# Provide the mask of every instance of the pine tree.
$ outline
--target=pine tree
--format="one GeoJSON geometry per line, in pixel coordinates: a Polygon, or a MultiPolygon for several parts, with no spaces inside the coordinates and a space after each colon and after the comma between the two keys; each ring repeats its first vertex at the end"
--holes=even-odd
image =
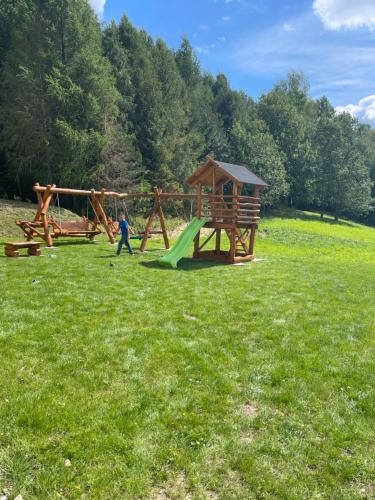
{"type": "Polygon", "coordinates": [[[0,140],[8,166],[8,176],[17,180],[19,192],[27,194],[35,180],[78,185],[90,179],[101,166],[101,156],[106,144],[106,134],[117,116],[117,95],[109,63],[102,57],[101,32],[97,19],[85,0],[47,0],[43,2],[24,2],[17,0],[15,4],[18,12],[17,23],[11,28],[9,49],[6,53],[2,70],[1,91],[4,98],[0,113],[0,120],[3,127],[0,140]]]}
{"type": "Polygon", "coordinates": [[[276,204],[282,200],[288,193],[288,186],[286,180],[286,174],[282,157],[272,136],[269,132],[265,123],[258,119],[255,119],[243,124],[236,122],[231,131],[232,158],[236,163],[247,165],[254,173],[258,175],[269,184],[269,188],[261,192],[262,204],[266,206],[271,206],[276,204]]]}
{"type": "Polygon", "coordinates": [[[358,145],[358,124],[349,114],[336,115],[333,108],[325,97],[319,101],[319,115],[316,133],[315,142],[318,153],[318,161],[316,191],[316,203],[320,209],[322,218],[325,212],[332,212],[337,220],[342,214],[351,214],[360,215],[368,213],[371,200],[371,182],[368,168],[358,145]]]}

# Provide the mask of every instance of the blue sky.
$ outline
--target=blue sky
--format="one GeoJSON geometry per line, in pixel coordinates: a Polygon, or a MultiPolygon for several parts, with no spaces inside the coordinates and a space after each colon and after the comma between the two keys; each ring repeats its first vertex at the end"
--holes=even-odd
{"type": "Polygon", "coordinates": [[[237,89],[242,89],[255,98],[272,87],[274,83],[285,76],[289,70],[301,70],[309,77],[311,94],[314,98],[325,94],[338,109],[348,111],[362,120],[375,125],[375,0],[149,0],[89,0],[104,23],[114,20],[118,21],[125,13],[137,27],[143,27],[154,37],[162,37],[170,47],[178,47],[182,35],[188,36],[202,64],[202,68],[213,73],[223,72],[228,76],[232,86],[237,89]]]}

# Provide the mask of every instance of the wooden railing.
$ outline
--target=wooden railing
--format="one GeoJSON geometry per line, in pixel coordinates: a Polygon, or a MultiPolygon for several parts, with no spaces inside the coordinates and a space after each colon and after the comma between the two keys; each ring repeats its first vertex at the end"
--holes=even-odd
{"type": "Polygon", "coordinates": [[[260,220],[260,202],[259,198],[247,196],[235,195],[209,195],[203,194],[197,198],[196,216],[209,218],[210,222],[214,222],[226,224],[234,224],[238,226],[256,223],[260,220]]]}

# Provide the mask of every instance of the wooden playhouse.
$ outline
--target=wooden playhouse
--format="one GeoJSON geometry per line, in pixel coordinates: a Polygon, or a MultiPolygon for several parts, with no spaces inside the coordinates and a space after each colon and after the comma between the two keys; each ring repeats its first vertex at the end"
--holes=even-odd
{"type": "Polygon", "coordinates": [[[269,185],[244,166],[231,164],[215,160],[208,156],[206,162],[186,180],[188,186],[196,190],[196,218],[208,218],[203,227],[213,230],[203,238],[200,230],[197,234],[194,241],[194,258],[205,259],[230,263],[248,262],[254,258],[254,250],[255,236],[260,218],[260,191],[269,185]],[[224,231],[229,238],[229,250],[222,250],[222,235],[224,231]],[[215,248],[211,250],[205,250],[206,245],[214,237],[215,248]],[[245,186],[252,186],[251,196],[242,195],[245,186]]]}

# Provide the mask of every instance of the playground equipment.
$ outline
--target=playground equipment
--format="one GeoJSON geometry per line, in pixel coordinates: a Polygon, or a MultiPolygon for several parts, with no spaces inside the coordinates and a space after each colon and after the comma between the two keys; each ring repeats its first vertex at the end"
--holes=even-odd
{"type": "Polygon", "coordinates": [[[160,263],[176,267],[179,259],[183,257],[190,243],[194,240],[194,258],[211,260],[229,263],[237,263],[251,261],[254,257],[254,248],[256,231],[260,218],[260,190],[266,188],[267,184],[246,167],[217,161],[208,156],[206,162],[188,178],[186,182],[188,186],[196,190],[196,216],[178,239],[174,247],[164,256],[160,259],[160,263]],[[229,251],[221,248],[223,230],[229,239],[229,251]],[[245,185],[253,185],[253,191],[252,196],[245,196],[241,194],[245,185]],[[215,250],[203,250],[208,243],[215,235],[215,250]],[[213,229],[201,243],[201,228],[213,229]],[[211,191],[205,193],[204,189],[211,191]]]}
{"type": "Polygon", "coordinates": [[[19,257],[19,249],[28,249],[28,256],[41,256],[40,243],[34,242],[6,242],[4,246],[5,255],[8,257],[19,257]]]}
{"type": "Polygon", "coordinates": [[[161,190],[155,186],[153,193],[119,193],[103,189],[99,191],[93,190],[82,190],[66,188],[60,188],[55,185],[41,186],[37,182],[33,188],[38,200],[38,208],[34,220],[30,221],[17,221],[16,223],[23,231],[28,242],[36,238],[42,238],[49,247],[53,246],[53,240],[62,237],[85,237],[91,240],[96,236],[102,233],[101,225],[107,234],[110,242],[115,244],[115,237],[118,227],[116,222],[107,217],[105,210],[105,202],[107,197],[112,197],[116,199],[149,198],[154,200],[153,207],[149,214],[145,230],[137,234],[141,239],[141,252],[145,250],[148,239],[152,234],[162,234],[166,249],[170,248],[164,215],[161,204],[161,190]],[[95,215],[94,220],[90,221],[87,217],[83,217],[81,221],[62,221],[60,217],[58,222],[54,216],[47,216],[53,196],[57,196],[59,215],[60,215],[59,195],[61,195],[86,196],[90,202],[92,208],[95,215]],[[157,216],[160,220],[161,230],[153,230],[153,222],[157,216]]]}
{"type": "Polygon", "coordinates": [[[114,243],[118,225],[105,214],[105,200],[110,197],[124,201],[137,198],[148,198],[153,201],[153,207],[149,213],[145,229],[139,231],[136,237],[141,238],[141,253],[145,250],[149,237],[154,234],[162,234],[165,248],[169,250],[169,242],[162,205],[163,200],[189,200],[195,203],[195,217],[180,236],[172,249],[161,259],[160,263],[176,267],[178,262],[186,253],[190,245],[194,241],[194,258],[212,260],[229,263],[247,262],[254,258],[254,247],[256,231],[260,218],[260,191],[268,185],[246,167],[222,162],[207,156],[206,162],[189,177],[186,182],[196,193],[165,193],[155,186],[153,192],[119,193],[103,189],[100,191],[59,188],[54,185],[40,186],[37,182],[34,186],[38,201],[38,209],[33,221],[17,221],[17,225],[23,230],[28,242],[38,236],[46,241],[47,246],[53,246],[53,239],[64,236],[93,238],[102,232],[101,225],[106,232],[110,242],[114,243]],[[82,221],[57,221],[54,216],[48,217],[48,211],[53,195],[57,197],[59,211],[59,194],[78,196],[86,196],[90,202],[95,216],[92,221],[84,217],[82,221]],[[222,232],[225,232],[229,240],[229,251],[222,248],[222,232]],[[215,235],[215,248],[211,250],[203,249],[215,235]],[[252,196],[242,194],[245,187],[252,186],[252,196]],[[153,229],[154,220],[159,217],[161,230],[153,229]],[[203,228],[212,230],[208,236],[202,230],[203,228]]]}
{"type": "Polygon", "coordinates": [[[180,259],[185,256],[190,246],[197,234],[204,225],[208,222],[208,218],[201,217],[200,219],[195,217],[179,236],[175,244],[169,252],[159,259],[159,263],[167,265],[177,269],[177,264],[180,259]]]}

